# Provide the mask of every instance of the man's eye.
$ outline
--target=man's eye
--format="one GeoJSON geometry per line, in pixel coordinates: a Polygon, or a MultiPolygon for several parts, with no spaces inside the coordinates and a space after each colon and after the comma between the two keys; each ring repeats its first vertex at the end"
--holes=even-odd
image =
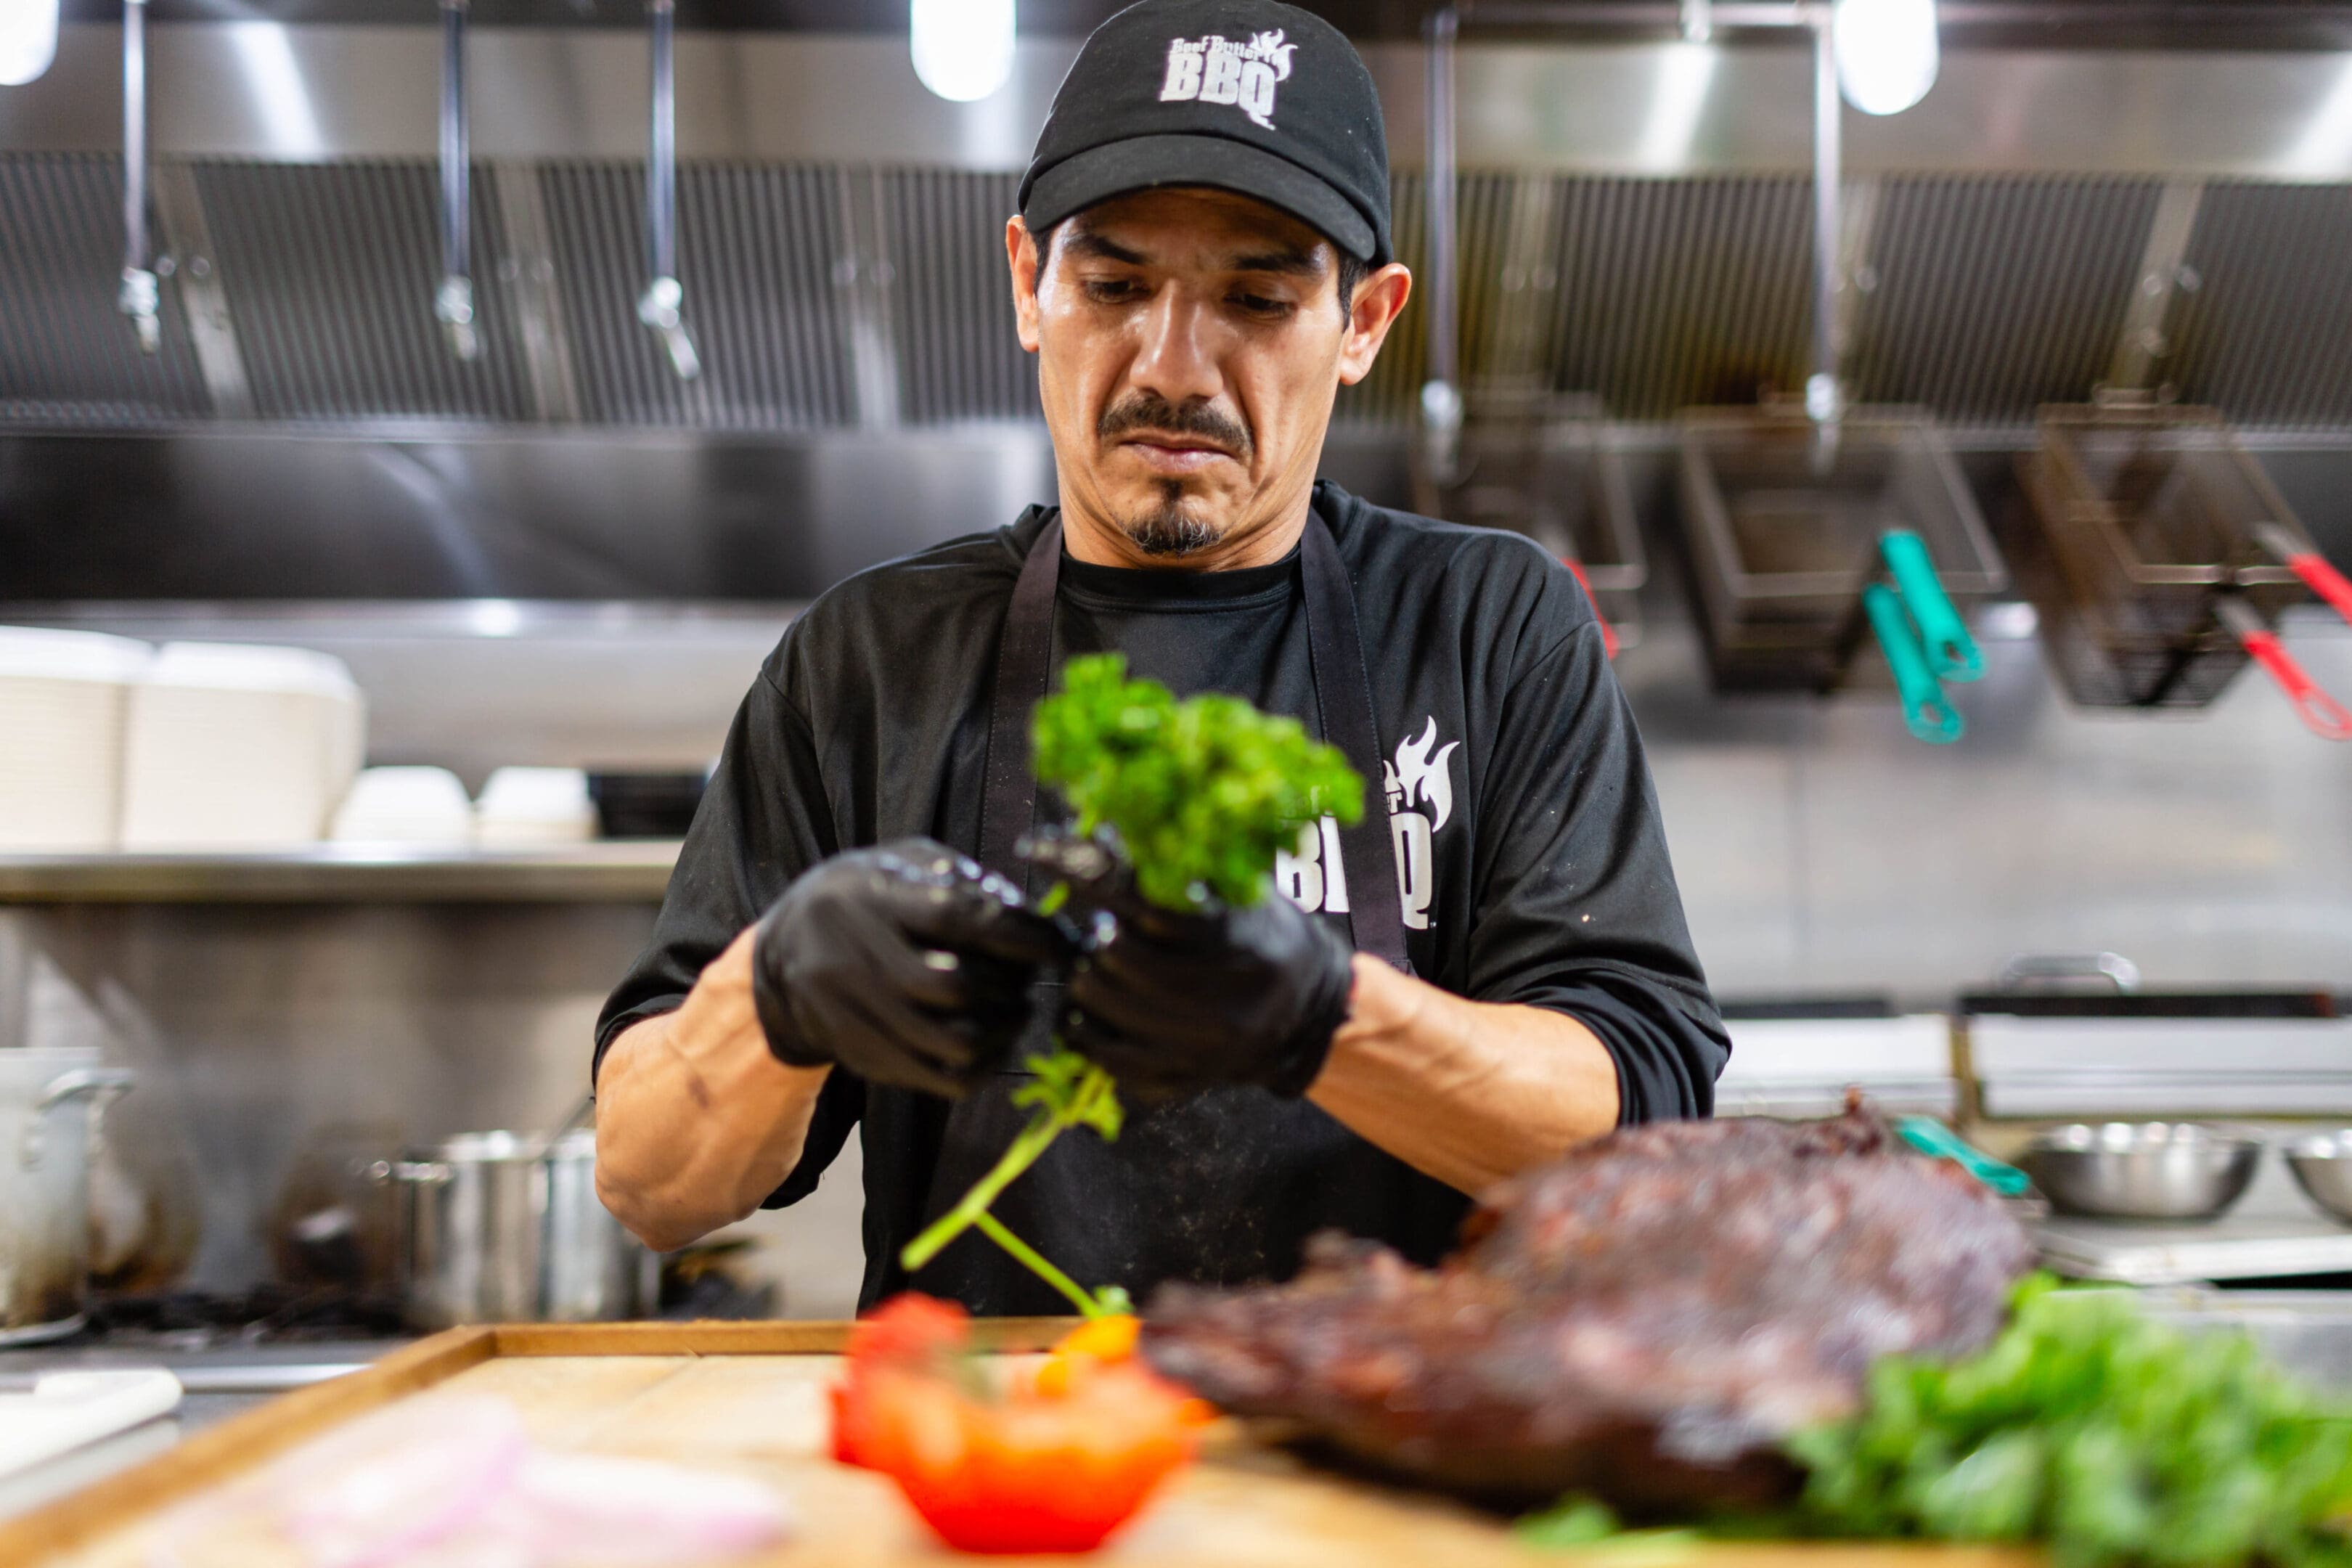
{"type": "Polygon", "coordinates": [[[1088,298],[1096,302],[1108,304],[1129,302],[1141,296],[1141,286],[1130,279],[1088,279],[1083,285],[1088,298]]]}
{"type": "Polygon", "coordinates": [[[1273,319],[1287,315],[1293,310],[1290,301],[1246,293],[1236,293],[1231,297],[1234,304],[1247,313],[1273,319]]]}

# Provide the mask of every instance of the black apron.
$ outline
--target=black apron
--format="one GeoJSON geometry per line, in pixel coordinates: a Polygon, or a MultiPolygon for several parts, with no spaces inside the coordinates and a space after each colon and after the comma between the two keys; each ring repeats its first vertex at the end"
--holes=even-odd
{"type": "MultiPolygon", "coordinates": [[[[1315,1108],[1251,1089],[1227,1089],[1140,1112],[1130,1106],[1126,1130],[1114,1146],[1082,1130],[1066,1136],[992,1205],[996,1216],[1083,1284],[1142,1286],[1171,1277],[1229,1284],[1289,1270],[1288,1238],[1259,1223],[1267,1207],[1320,1211],[1330,1206],[1323,1181],[1355,1170],[1358,1141],[1315,1108]]],[[[1393,849],[1381,784],[1383,762],[1352,591],[1328,524],[1311,510],[1300,548],[1311,673],[1324,735],[1368,782],[1367,809],[1358,823],[1339,832],[1353,946],[1410,973],[1393,849]]],[[[1046,524],[1029,551],[1012,596],[993,685],[978,859],[1026,887],[1030,883],[1013,847],[1035,823],[1037,788],[1029,760],[1031,711],[1047,693],[1063,532],[1058,517],[1046,524]]],[[[1060,1010],[1060,984],[1040,984],[1031,1033],[1008,1066],[952,1108],[922,1218],[927,1222],[952,1205],[991,1167],[1028,1118],[1010,1098],[1030,1076],[1018,1059],[1051,1048],[1050,1029],[1060,1010]]],[[[1066,1312],[1067,1304],[982,1236],[967,1231],[908,1283],[988,1312],[1066,1312]]],[[[1367,1217],[1380,1210],[1377,1194],[1366,1190],[1367,1217]]]]}

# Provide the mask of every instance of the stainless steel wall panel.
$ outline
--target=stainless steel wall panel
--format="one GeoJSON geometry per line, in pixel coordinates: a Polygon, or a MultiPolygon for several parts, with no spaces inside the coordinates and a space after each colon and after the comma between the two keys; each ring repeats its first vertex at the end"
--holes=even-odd
{"type": "Polygon", "coordinates": [[[1038,411],[1034,363],[1019,343],[1013,322],[1003,239],[1005,221],[1014,213],[1018,175],[933,169],[893,170],[880,176],[885,247],[883,285],[894,297],[902,416],[909,422],[1036,418],[1038,411]]]}
{"type": "Polygon", "coordinates": [[[167,284],[163,292],[163,340],[157,355],[142,355],[130,323],[115,310],[116,288],[122,262],[122,168],[120,157],[78,154],[0,156],[0,420],[119,426],[202,416],[210,407],[176,289],[167,284]]]}
{"type": "Polygon", "coordinates": [[[1559,297],[1554,384],[1560,389],[1598,391],[1614,417],[1658,418],[1691,404],[1751,403],[1763,386],[1790,391],[1802,384],[1808,351],[1809,183],[1794,178],[1599,179],[1566,181],[1559,199],[1559,297]]]}
{"type": "Polygon", "coordinates": [[[194,171],[256,409],[264,417],[320,423],[373,417],[431,417],[513,421],[531,413],[519,331],[495,268],[505,249],[492,170],[478,166],[471,185],[480,356],[469,363],[450,353],[432,307],[440,272],[436,173],[425,163],[268,164],[214,163],[194,171]]]}
{"type": "Polygon", "coordinates": [[[2284,428],[2352,426],[2352,185],[2281,186],[2228,183],[2208,186],[2186,257],[2196,288],[2183,290],[2175,305],[2171,333],[2176,354],[2167,369],[2186,400],[2216,405],[2239,422],[2284,428]]]}
{"type": "Polygon", "coordinates": [[[583,417],[589,422],[677,426],[716,430],[799,429],[847,424],[854,412],[853,379],[834,267],[847,253],[837,170],[733,164],[688,165],[679,170],[678,253],[687,321],[704,360],[703,374],[691,383],[676,378],[656,336],[638,322],[634,305],[646,279],[642,169],[610,163],[556,163],[541,170],[542,189],[583,417]]]}
{"type": "Polygon", "coordinates": [[[1867,263],[1876,285],[1861,296],[1846,371],[1852,394],[1863,401],[1926,405],[1949,421],[1966,424],[2021,424],[2042,402],[2084,400],[2105,372],[2136,283],[2137,258],[2162,186],[2157,181],[1935,176],[1890,179],[1882,185],[1876,227],[1867,263]]]}

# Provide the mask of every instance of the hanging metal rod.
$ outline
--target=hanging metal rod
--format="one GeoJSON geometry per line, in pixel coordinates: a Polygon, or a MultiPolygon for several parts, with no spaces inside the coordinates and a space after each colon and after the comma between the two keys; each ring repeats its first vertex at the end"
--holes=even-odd
{"type": "Polygon", "coordinates": [[[1426,482],[1443,489],[1458,478],[1464,405],[1460,379],[1454,80],[1454,46],[1459,13],[1450,5],[1432,15],[1426,26],[1427,116],[1425,231],[1428,296],[1423,316],[1427,363],[1420,397],[1420,468],[1426,482]]]}
{"type": "Polygon", "coordinates": [[[149,171],[146,100],[146,0],[126,0],[123,26],[123,120],[125,251],[117,303],[119,311],[132,321],[142,353],[154,355],[160,349],[160,286],[157,273],[150,265],[152,257],[147,221],[147,182],[149,171]]]}
{"type": "Polygon", "coordinates": [[[462,361],[473,361],[478,354],[470,264],[470,140],[466,83],[466,35],[469,0],[441,0],[443,26],[443,83],[438,132],[442,231],[442,275],[436,299],[436,311],[453,353],[462,361]]]}
{"type": "Polygon", "coordinates": [[[675,110],[675,0],[648,0],[650,93],[646,223],[649,281],[636,306],[639,320],[661,336],[675,376],[689,382],[700,374],[700,362],[683,316],[683,287],[677,276],[675,236],[677,163],[675,110]]]}
{"type": "Polygon", "coordinates": [[[1812,335],[1812,369],[1806,384],[1805,404],[1809,416],[1820,425],[1833,425],[1843,416],[1844,399],[1838,374],[1837,307],[1840,288],[1843,105],[1830,26],[1824,21],[1814,28],[1814,284],[1812,335]]]}

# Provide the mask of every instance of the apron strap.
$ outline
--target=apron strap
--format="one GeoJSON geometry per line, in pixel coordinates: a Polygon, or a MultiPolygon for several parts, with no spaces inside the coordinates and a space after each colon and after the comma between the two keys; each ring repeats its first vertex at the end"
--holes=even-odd
{"type": "MultiPolygon", "coordinates": [[[[1339,829],[1342,867],[1349,892],[1350,932],[1355,947],[1410,973],[1395,856],[1381,780],[1385,758],[1377,732],[1353,594],[1333,536],[1319,514],[1312,512],[1302,540],[1302,567],[1311,670],[1326,737],[1364,777],[1371,797],[1359,824],[1339,829]]],[[[1058,515],[1048,521],[1028,552],[1013,590],[997,661],[984,773],[980,862],[1027,889],[1029,869],[1015,858],[1013,846],[1034,825],[1036,785],[1030,763],[1029,724],[1033,709],[1047,693],[1063,531],[1058,515]]]]}
{"type": "Polygon", "coordinates": [[[1053,623],[1064,531],[1057,515],[1049,518],[1028,552],[1013,592],[997,662],[985,766],[979,859],[983,868],[999,872],[1026,890],[1031,868],[1016,858],[1013,846],[1034,825],[1036,784],[1031,764],[1029,727],[1033,710],[1048,694],[1053,623]]]}
{"type": "Polygon", "coordinates": [[[1311,667],[1326,739],[1340,750],[1363,778],[1370,797],[1357,825],[1339,827],[1341,858],[1348,889],[1349,926],[1355,947],[1410,974],[1395,852],[1383,782],[1385,755],[1378,736],[1353,592],[1331,531],[1319,513],[1312,512],[1302,540],[1302,563],[1311,667]]]}

